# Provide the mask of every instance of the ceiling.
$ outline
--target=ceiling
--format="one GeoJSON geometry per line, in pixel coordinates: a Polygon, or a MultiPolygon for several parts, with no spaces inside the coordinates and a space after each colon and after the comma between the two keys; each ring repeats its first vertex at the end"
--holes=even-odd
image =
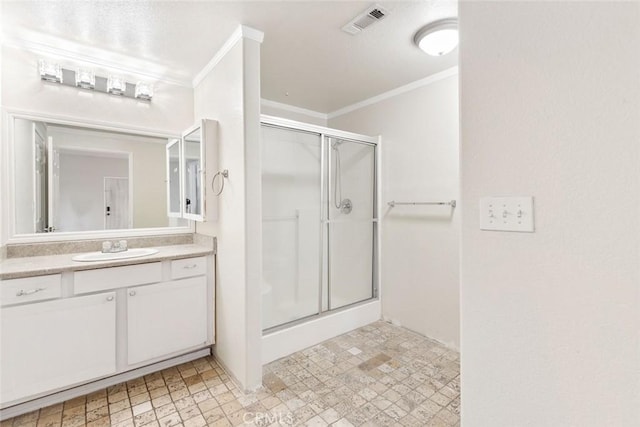
{"type": "Polygon", "coordinates": [[[178,2],[140,1],[10,1],[2,0],[2,30],[5,41],[44,52],[74,52],[82,57],[100,59],[95,63],[129,64],[130,69],[155,70],[155,75],[170,81],[188,84],[217,52],[240,23],[262,31],[265,35],[261,51],[262,98],[324,113],[328,113],[457,65],[457,51],[442,57],[431,57],[421,52],[412,42],[415,32],[430,21],[457,15],[456,1],[383,1],[377,3],[388,11],[388,16],[354,36],[342,32],[340,28],[375,2],[355,1],[182,1],[178,2]]]}

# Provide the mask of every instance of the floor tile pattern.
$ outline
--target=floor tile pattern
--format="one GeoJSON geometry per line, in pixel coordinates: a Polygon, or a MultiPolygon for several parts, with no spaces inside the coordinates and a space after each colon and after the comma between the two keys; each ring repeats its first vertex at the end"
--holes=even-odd
{"type": "Polygon", "coordinates": [[[353,331],[269,364],[264,369],[262,390],[244,395],[211,356],[203,358],[11,419],[0,423],[0,427],[75,427],[79,426],[156,427],[182,426],[187,427],[252,425],[257,426],[326,426],[346,427],[353,426],[459,426],[460,395],[459,354],[433,341],[402,328],[380,321],[353,331]]]}

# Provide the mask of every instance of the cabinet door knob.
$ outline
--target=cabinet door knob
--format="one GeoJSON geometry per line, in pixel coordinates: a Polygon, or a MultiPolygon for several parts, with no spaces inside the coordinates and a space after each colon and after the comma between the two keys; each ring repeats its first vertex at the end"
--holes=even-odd
{"type": "Polygon", "coordinates": [[[132,291],[129,292],[130,297],[131,296],[135,296],[136,294],[136,292],[132,290],[132,291]]]}
{"type": "Polygon", "coordinates": [[[114,297],[112,296],[110,296],[106,298],[107,302],[108,300],[109,302],[114,300],[114,297]]]}
{"type": "Polygon", "coordinates": [[[197,264],[189,264],[191,265],[186,265],[182,268],[187,269],[193,269],[197,267],[197,264]]]}

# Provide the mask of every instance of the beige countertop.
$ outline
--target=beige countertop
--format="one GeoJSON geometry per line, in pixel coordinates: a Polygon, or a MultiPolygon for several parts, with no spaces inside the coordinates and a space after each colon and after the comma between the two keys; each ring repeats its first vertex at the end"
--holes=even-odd
{"type": "Polygon", "coordinates": [[[77,271],[146,263],[172,259],[180,259],[192,257],[209,255],[214,253],[213,248],[195,244],[182,244],[169,246],[157,246],[158,253],[142,257],[125,259],[89,262],[78,262],[71,259],[79,253],[13,258],[5,259],[0,264],[0,280],[5,280],[26,277],[53,274],[70,271],[77,271]]]}

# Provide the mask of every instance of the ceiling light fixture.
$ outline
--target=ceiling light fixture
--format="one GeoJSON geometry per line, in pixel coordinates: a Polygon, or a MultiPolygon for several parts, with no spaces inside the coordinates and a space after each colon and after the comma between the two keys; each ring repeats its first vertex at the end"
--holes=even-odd
{"type": "Polygon", "coordinates": [[[127,82],[124,77],[117,75],[100,76],[95,74],[94,70],[86,67],[62,67],[56,62],[46,59],[39,59],[38,64],[39,73],[42,80],[48,82],[61,84],[67,86],[89,89],[99,92],[111,94],[144,101],[151,101],[154,95],[154,88],[153,83],[147,82],[138,82],[135,84],[131,82],[127,82]]]}
{"type": "Polygon", "coordinates": [[[458,27],[456,18],[448,18],[432,22],[428,24],[418,31],[414,37],[414,41],[418,47],[426,53],[433,56],[442,56],[454,50],[458,44],[458,27]]]}

